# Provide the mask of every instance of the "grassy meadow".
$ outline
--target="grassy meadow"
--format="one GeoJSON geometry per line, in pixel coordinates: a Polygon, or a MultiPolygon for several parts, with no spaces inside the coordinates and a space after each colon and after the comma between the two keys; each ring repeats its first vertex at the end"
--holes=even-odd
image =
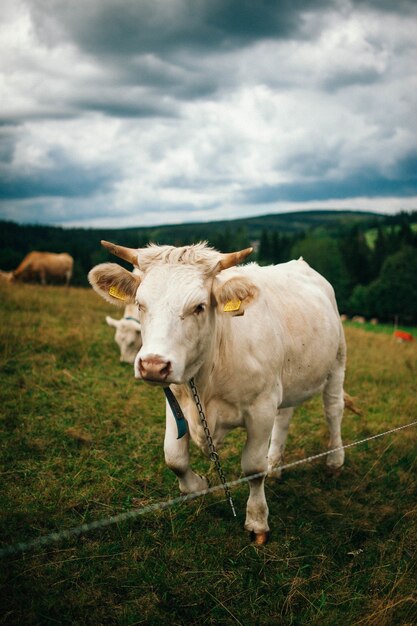
{"type": "MultiPolygon", "coordinates": [[[[266,490],[270,511],[271,539],[267,546],[254,547],[243,528],[248,485],[232,489],[238,517],[235,521],[222,492],[76,537],[0,560],[0,624],[27,625],[71,624],[102,625],[166,624],[173,625],[236,624],[246,625],[411,626],[417,624],[416,567],[416,447],[416,426],[348,450],[344,470],[338,475],[327,475],[324,459],[286,471],[281,481],[267,481],[266,490]]],[[[164,400],[162,391],[134,380],[131,366],[120,363],[112,329],[105,324],[105,314],[120,315],[89,289],[0,284],[1,467],[0,472],[1,545],[27,540],[178,495],[177,480],[165,466],[163,456],[164,400]]],[[[407,344],[396,343],[390,334],[372,332],[347,324],[346,333],[349,351],[346,388],[363,410],[362,417],[346,411],[343,429],[345,444],[417,419],[417,341],[407,344]]],[[[327,435],[319,397],[297,410],[289,435],[286,462],[324,451],[327,435]]],[[[220,453],[226,477],[231,480],[239,477],[243,432],[235,430],[220,453]]],[[[193,467],[209,475],[212,484],[219,482],[208,461],[193,447],[193,467]]]]}

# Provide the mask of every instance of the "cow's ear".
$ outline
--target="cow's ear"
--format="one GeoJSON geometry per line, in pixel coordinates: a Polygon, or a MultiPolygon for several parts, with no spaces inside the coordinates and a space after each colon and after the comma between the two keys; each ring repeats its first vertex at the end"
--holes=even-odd
{"type": "Polygon", "coordinates": [[[105,263],[96,266],[89,272],[88,279],[94,290],[106,300],[119,307],[134,303],[137,290],[141,280],[140,276],[132,273],[118,265],[113,263],[105,263]]]}
{"type": "Polygon", "coordinates": [[[236,276],[226,281],[222,281],[220,275],[214,280],[212,292],[215,303],[219,311],[226,314],[234,316],[239,316],[244,314],[245,310],[254,300],[257,296],[258,292],[258,288],[248,279],[244,276],[236,276]]]}
{"type": "Polygon", "coordinates": [[[109,316],[106,316],[106,321],[109,326],[117,328],[120,322],[117,320],[109,316]]]}

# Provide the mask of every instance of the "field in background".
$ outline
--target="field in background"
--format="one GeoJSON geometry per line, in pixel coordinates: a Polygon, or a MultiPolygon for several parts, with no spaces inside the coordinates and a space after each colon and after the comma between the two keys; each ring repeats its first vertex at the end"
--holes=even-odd
{"type": "MultiPolygon", "coordinates": [[[[394,323],[390,324],[387,323],[383,324],[374,324],[368,321],[364,323],[360,323],[349,320],[347,320],[344,324],[345,329],[349,328],[365,330],[365,331],[379,333],[387,334],[392,336],[396,328],[394,323]]],[[[413,336],[414,340],[417,340],[417,328],[411,326],[405,325],[401,323],[397,325],[399,330],[405,331],[409,333],[413,336]]]]}
{"type": "MultiPolygon", "coordinates": [[[[329,476],[322,461],[288,470],[281,482],[267,481],[266,492],[270,510],[271,540],[264,548],[251,545],[243,528],[247,485],[232,490],[239,515],[236,523],[221,492],[182,505],[20,555],[6,557],[0,564],[1,589],[0,624],[230,624],[347,625],[404,626],[417,623],[415,588],[417,531],[416,514],[416,428],[411,428],[347,451],[346,466],[339,476],[329,476]]],[[[3,545],[25,540],[178,495],[176,480],[163,463],[164,403],[162,391],[133,380],[131,366],[119,363],[118,351],[104,317],[116,311],[87,289],[0,284],[1,457],[0,526],[3,545]]],[[[343,430],[346,443],[416,420],[417,342],[399,345],[389,334],[373,333],[347,325],[348,361],[346,388],[363,409],[362,417],[346,412],[343,430]]],[[[297,410],[290,432],[286,462],[323,451],[327,435],[319,398],[297,410]]],[[[227,479],[239,478],[243,433],[237,430],[229,436],[220,454],[227,479]]],[[[193,448],[193,466],[216,484],[218,479],[207,461],[193,448]]]]}

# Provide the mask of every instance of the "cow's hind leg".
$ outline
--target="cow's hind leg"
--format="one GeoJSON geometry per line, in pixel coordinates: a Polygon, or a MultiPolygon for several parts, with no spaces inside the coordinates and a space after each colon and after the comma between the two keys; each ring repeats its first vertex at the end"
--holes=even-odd
{"type": "Polygon", "coordinates": [[[285,446],[290,422],[294,409],[292,408],[287,408],[285,409],[281,409],[277,412],[272,431],[268,454],[268,477],[277,478],[281,478],[281,471],[279,467],[283,462],[285,446]]]}
{"type": "Polygon", "coordinates": [[[164,443],[164,450],[166,465],[177,475],[179,482],[179,486],[181,493],[187,494],[205,490],[209,486],[206,478],[200,476],[193,471],[190,466],[189,451],[189,443],[190,437],[187,432],[181,439],[177,439],[178,433],[176,423],[168,404],[167,403],[166,414],[166,427],[164,443]]]}
{"type": "MultiPolygon", "coordinates": [[[[323,391],[323,398],[324,410],[329,430],[329,441],[328,448],[332,449],[343,445],[341,434],[341,425],[343,416],[344,404],[344,396],[343,389],[345,366],[345,351],[343,345],[338,354],[334,367],[329,376],[323,391]]],[[[326,462],[328,467],[333,470],[340,468],[343,464],[345,455],[344,450],[338,450],[329,454],[326,462]]]]}

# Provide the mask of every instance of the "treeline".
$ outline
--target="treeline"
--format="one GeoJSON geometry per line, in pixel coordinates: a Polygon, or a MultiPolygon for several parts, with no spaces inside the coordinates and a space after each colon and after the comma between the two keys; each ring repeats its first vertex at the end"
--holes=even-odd
{"type": "Polygon", "coordinates": [[[31,225],[20,225],[13,222],[0,221],[0,270],[9,271],[15,269],[27,253],[32,251],[67,252],[74,258],[74,271],[71,284],[78,286],[88,286],[87,274],[94,265],[109,260],[109,254],[99,243],[103,239],[134,248],[144,247],[150,243],[166,244],[180,246],[205,241],[217,249],[225,252],[248,247],[252,239],[246,226],[239,225],[237,228],[226,222],[219,225],[207,224],[192,224],[146,228],[108,229],[88,229],[74,228],[66,229],[58,227],[31,225]]]}
{"type": "Polygon", "coordinates": [[[328,230],[321,228],[289,236],[283,236],[278,233],[262,231],[258,252],[258,262],[262,264],[277,263],[301,257],[329,280],[335,289],[340,311],[350,316],[359,315],[384,321],[392,321],[396,319],[403,323],[417,323],[417,223],[415,214],[402,213],[394,218],[387,218],[384,222],[373,226],[364,224],[349,226],[328,230]]]}
{"type": "Polygon", "coordinates": [[[340,311],[349,315],[362,315],[368,318],[376,317],[382,321],[392,321],[397,315],[401,323],[417,323],[417,213],[403,212],[393,216],[347,211],[313,211],[267,216],[231,221],[164,226],[149,228],[105,229],[65,229],[57,227],[18,224],[11,222],[0,222],[0,269],[6,271],[16,268],[24,256],[32,250],[56,252],[67,252],[73,256],[75,263],[72,284],[87,286],[87,273],[95,264],[109,260],[109,255],[100,245],[100,240],[105,239],[131,247],[144,247],[150,242],[175,245],[185,245],[204,240],[217,249],[225,252],[252,246],[256,249],[251,259],[261,264],[280,263],[302,256],[308,263],[327,278],[335,288],[340,311]]]}

